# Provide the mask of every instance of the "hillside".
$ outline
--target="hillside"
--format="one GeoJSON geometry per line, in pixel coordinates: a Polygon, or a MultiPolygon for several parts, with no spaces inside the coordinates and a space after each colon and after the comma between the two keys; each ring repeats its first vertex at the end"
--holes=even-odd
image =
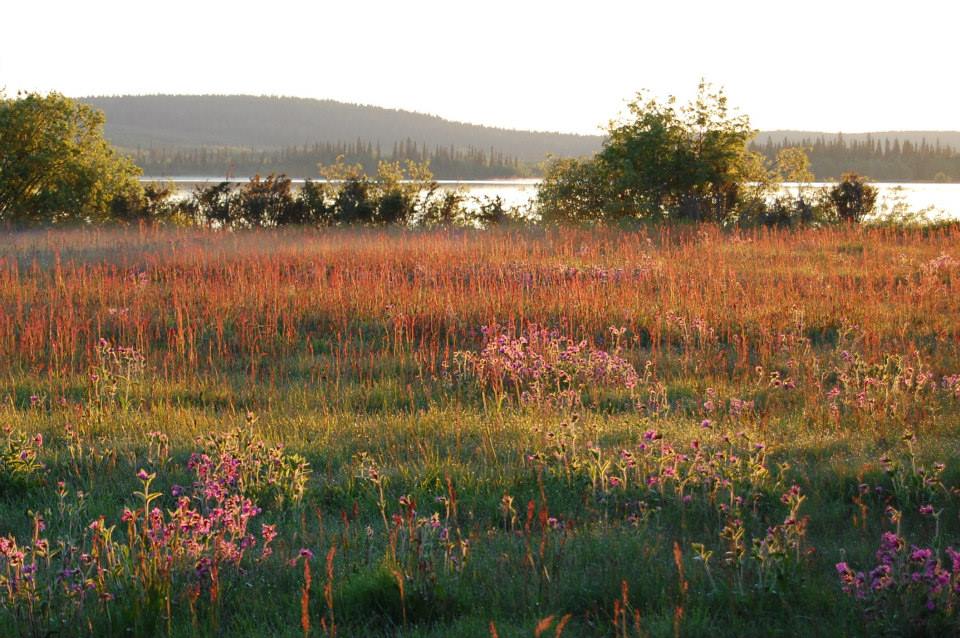
{"type": "Polygon", "coordinates": [[[114,145],[126,149],[149,148],[168,148],[227,147],[266,150],[324,142],[354,142],[359,139],[387,149],[408,139],[431,148],[439,146],[461,148],[492,149],[525,162],[540,162],[546,155],[567,156],[590,155],[600,147],[602,137],[512,130],[449,121],[433,115],[325,100],[283,97],[154,95],[150,96],[89,97],[79,99],[104,111],[107,119],[106,134],[114,145]]]}
{"type": "Polygon", "coordinates": [[[916,145],[921,144],[925,141],[929,145],[939,144],[945,147],[960,148],[960,131],[884,131],[857,133],[847,133],[793,130],[773,130],[760,132],[755,140],[756,145],[764,145],[769,140],[775,144],[780,143],[785,140],[793,144],[800,143],[805,140],[815,140],[820,137],[829,140],[833,140],[839,135],[848,142],[861,142],[869,140],[882,142],[898,140],[902,143],[908,141],[916,145]]]}
{"type": "MultiPolygon", "coordinates": [[[[535,165],[548,156],[588,156],[600,149],[603,137],[503,129],[450,121],[433,115],[325,100],[286,97],[154,95],[79,98],[106,112],[106,135],[114,145],[128,151],[147,174],[162,176],[286,173],[298,177],[315,177],[317,163],[331,163],[340,155],[374,173],[380,159],[429,161],[437,177],[452,179],[483,179],[537,174],[535,165]]],[[[772,160],[783,145],[803,144],[811,155],[812,167],[818,178],[831,179],[850,169],[886,181],[960,181],[960,131],[890,131],[850,134],[795,130],[760,131],[753,145],[772,160]]]]}

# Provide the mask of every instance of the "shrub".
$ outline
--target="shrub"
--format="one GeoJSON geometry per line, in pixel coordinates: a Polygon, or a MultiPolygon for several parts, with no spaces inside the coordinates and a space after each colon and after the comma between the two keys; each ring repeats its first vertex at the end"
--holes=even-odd
{"type": "Polygon", "coordinates": [[[839,219],[850,222],[859,222],[863,217],[872,213],[875,207],[878,192],[876,188],[867,183],[866,177],[850,172],[843,175],[840,182],[832,188],[829,194],[829,198],[839,219]]]}
{"type": "Polygon", "coordinates": [[[20,431],[8,426],[3,429],[5,439],[0,447],[0,495],[20,492],[27,488],[42,485],[44,476],[44,467],[38,457],[43,444],[43,438],[40,434],[30,437],[20,431]]]}

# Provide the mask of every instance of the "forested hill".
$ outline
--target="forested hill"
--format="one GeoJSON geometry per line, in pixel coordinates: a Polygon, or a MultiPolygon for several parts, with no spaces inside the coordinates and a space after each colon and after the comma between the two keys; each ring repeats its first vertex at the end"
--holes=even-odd
{"type": "Polygon", "coordinates": [[[782,144],[785,140],[790,144],[800,145],[805,141],[820,139],[833,140],[838,137],[848,142],[855,142],[878,141],[882,144],[889,140],[892,144],[896,140],[902,144],[907,141],[914,145],[921,145],[925,143],[932,146],[951,147],[960,150],[960,131],[883,131],[860,133],[845,133],[814,131],[790,130],[773,130],[769,131],[761,131],[753,141],[758,145],[764,145],[769,141],[775,144],[782,144]]]}
{"type": "Polygon", "coordinates": [[[433,115],[325,100],[284,97],[155,95],[151,96],[89,97],[79,99],[103,110],[106,116],[106,136],[115,145],[123,149],[223,147],[263,150],[274,150],[317,143],[353,143],[359,140],[381,146],[388,153],[394,144],[411,140],[426,147],[490,149],[523,162],[539,162],[549,155],[574,157],[594,154],[601,146],[602,137],[503,129],[449,121],[433,115]]]}
{"type": "MultiPolygon", "coordinates": [[[[286,97],[157,95],[79,98],[106,113],[106,137],[117,147],[126,150],[149,176],[286,174],[297,177],[317,177],[317,163],[329,164],[342,154],[348,162],[362,164],[367,171],[375,173],[379,160],[413,160],[429,162],[436,177],[452,179],[477,179],[532,175],[545,156],[576,157],[592,155],[601,148],[603,137],[503,129],[449,121],[433,115],[325,100],[286,97]]],[[[818,179],[831,179],[852,170],[883,181],[960,181],[960,131],[894,131],[840,135],[814,131],[778,130],[760,132],[752,145],[772,161],[783,146],[805,146],[818,179]]]]}

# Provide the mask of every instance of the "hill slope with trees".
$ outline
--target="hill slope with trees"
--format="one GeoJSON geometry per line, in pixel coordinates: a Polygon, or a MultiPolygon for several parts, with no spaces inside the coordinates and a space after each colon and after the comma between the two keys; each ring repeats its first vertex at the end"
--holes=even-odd
{"type": "Polygon", "coordinates": [[[317,143],[354,143],[359,139],[389,149],[395,143],[403,143],[409,139],[428,147],[445,147],[491,149],[526,162],[539,162],[548,154],[559,156],[583,156],[596,152],[601,145],[602,137],[555,133],[512,130],[449,121],[433,115],[325,100],[286,97],[153,95],[148,96],[88,97],[79,100],[104,111],[106,118],[106,135],[116,146],[127,149],[164,147],[168,148],[225,147],[271,150],[317,143]]]}
{"type": "MultiPolygon", "coordinates": [[[[548,156],[564,158],[588,157],[601,150],[604,137],[505,129],[449,121],[434,115],[326,100],[270,96],[154,95],[79,98],[85,103],[103,111],[106,117],[105,135],[110,142],[127,152],[148,176],[242,175],[284,173],[296,177],[316,177],[316,164],[329,164],[341,155],[373,175],[380,160],[428,162],[437,177],[445,179],[487,179],[537,174],[537,165],[548,156]]],[[[793,130],[760,131],[750,145],[772,162],[783,148],[803,146],[810,155],[811,169],[817,179],[830,180],[851,169],[882,181],[960,181],[960,131],[894,131],[848,134],[793,130]]]]}

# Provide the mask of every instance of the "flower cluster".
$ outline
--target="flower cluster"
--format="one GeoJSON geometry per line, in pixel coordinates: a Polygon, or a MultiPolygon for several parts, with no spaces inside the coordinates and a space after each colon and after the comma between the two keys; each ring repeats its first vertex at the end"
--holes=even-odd
{"type": "Polygon", "coordinates": [[[25,635],[50,635],[67,624],[71,616],[91,603],[99,608],[115,600],[111,590],[118,587],[118,555],[111,537],[112,530],[95,521],[86,531],[83,540],[78,543],[51,539],[46,536],[46,522],[40,514],[33,514],[32,535],[22,544],[13,536],[0,537],[0,609],[13,613],[22,623],[25,635]]]}
{"type": "Polygon", "coordinates": [[[943,377],[941,385],[944,391],[949,395],[956,399],[960,400],[960,374],[956,374],[943,377]]]}
{"type": "MultiPolygon", "coordinates": [[[[293,460],[277,448],[267,448],[255,437],[235,433],[213,438],[215,444],[192,456],[188,465],[195,479],[190,486],[173,485],[168,496],[151,489],[157,475],[142,468],[135,474],[142,487],[134,493],[138,504],[123,508],[119,521],[126,525],[126,534],[117,534],[103,516],[85,524],[81,518],[84,496],[77,492],[78,506],[70,508],[66,502],[68,491],[64,483],[58,484],[62,528],[80,530],[73,538],[47,537],[44,517],[34,514],[33,537],[24,543],[11,536],[0,538],[0,608],[29,623],[35,630],[31,635],[45,635],[72,622],[78,615],[101,619],[109,616],[102,607],[121,599],[166,615],[172,596],[186,594],[194,612],[203,591],[212,605],[217,604],[222,578],[239,573],[250,560],[263,561],[270,557],[277,530],[273,524],[254,525],[262,510],[251,495],[257,493],[271,494],[279,501],[301,497],[309,470],[306,462],[293,460]],[[170,509],[161,505],[165,501],[173,504],[170,509]]],[[[36,451],[27,447],[24,462],[34,461],[36,451]]],[[[38,447],[43,442],[35,437],[31,444],[38,447]]]]}
{"type": "Polygon", "coordinates": [[[882,534],[876,556],[877,564],[868,571],[857,571],[846,562],[836,563],[836,569],[842,590],[859,601],[869,603],[874,613],[883,613],[887,598],[898,603],[911,600],[919,600],[926,612],[953,610],[960,602],[960,552],[948,547],[945,552],[951,561],[948,569],[933,548],[910,545],[897,533],[888,531],[882,534]]]}
{"type": "Polygon", "coordinates": [[[912,358],[888,353],[879,363],[869,363],[858,355],[843,350],[840,355],[840,363],[827,376],[822,384],[831,413],[838,419],[842,413],[847,412],[864,417],[882,418],[897,415],[905,415],[908,409],[927,409],[931,403],[930,399],[938,390],[934,374],[928,370],[917,353],[912,358]]]}
{"type": "Polygon", "coordinates": [[[723,436],[719,445],[708,445],[694,439],[687,449],[680,448],[665,439],[658,430],[648,429],[642,435],[638,444],[631,448],[622,448],[611,453],[593,445],[587,447],[588,455],[571,459],[564,436],[548,437],[555,445],[554,449],[529,455],[531,462],[547,463],[548,467],[559,465],[563,471],[568,467],[587,470],[596,491],[605,493],[612,489],[625,490],[636,488],[661,500],[668,499],[688,504],[695,500],[717,508],[724,513],[751,503],[760,498],[762,492],[776,483],[766,463],[766,445],[753,441],[744,433],[723,436]]]}
{"type": "Polygon", "coordinates": [[[151,504],[161,494],[149,492],[154,476],[141,469],[137,477],[142,481],[143,491],[136,494],[143,499],[143,506],[137,509],[124,509],[121,520],[129,525],[128,537],[140,553],[140,566],[145,569],[144,564],[157,569],[150,576],[163,575],[174,565],[191,565],[195,577],[202,578],[208,576],[213,563],[239,565],[246,551],[256,545],[257,539],[251,531],[251,521],[261,513],[261,509],[251,500],[235,492],[216,477],[200,479],[192,496],[185,494],[183,488],[175,487],[173,491],[180,494],[173,510],[167,512],[151,504]]]}
{"type": "MultiPolygon", "coordinates": [[[[581,403],[584,390],[588,388],[602,388],[634,391],[641,380],[634,366],[620,356],[618,347],[612,353],[592,346],[587,340],[575,341],[555,331],[532,324],[520,337],[512,337],[495,326],[484,326],[485,345],[478,353],[464,352],[458,353],[458,358],[462,361],[465,374],[475,378],[482,387],[491,389],[499,396],[513,394],[523,403],[545,406],[573,407],[581,403]]],[[[623,329],[611,328],[611,332],[617,340],[623,333],[623,329]]]]}
{"type": "MultiPolygon", "coordinates": [[[[287,453],[282,445],[269,446],[248,428],[238,428],[224,433],[216,433],[199,442],[205,447],[203,451],[192,454],[187,467],[195,472],[198,480],[197,487],[202,490],[207,498],[215,498],[231,492],[266,503],[281,506],[298,503],[303,499],[311,472],[308,462],[300,455],[287,453]]],[[[251,414],[247,419],[252,422],[256,418],[251,414]]]]}
{"type": "Polygon", "coordinates": [[[950,271],[960,269],[960,261],[945,253],[943,253],[937,257],[932,259],[921,265],[920,272],[924,275],[929,277],[949,275],[950,271]]]}
{"type": "MultiPolygon", "coordinates": [[[[767,446],[762,442],[753,440],[744,432],[719,436],[710,433],[710,441],[693,440],[687,445],[679,446],[667,440],[659,430],[647,429],[641,433],[635,445],[611,450],[589,443],[581,450],[577,445],[577,419],[571,419],[556,430],[543,432],[544,448],[526,454],[527,462],[573,484],[579,483],[578,475],[587,479],[597,503],[606,509],[608,517],[619,513],[632,527],[645,527],[653,513],[677,509],[718,529],[715,542],[721,547],[724,567],[730,568],[729,574],[738,590],[744,591],[745,579],[752,578],[755,588],[776,588],[789,572],[798,569],[809,554],[804,548],[808,522],[799,512],[806,498],[797,485],[783,488],[787,465],[769,467],[767,446]],[[767,524],[771,511],[786,506],[787,512],[780,524],[767,524]],[[768,496],[782,489],[778,505],[768,496]]],[[[517,516],[511,500],[500,503],[505,528],[515,528],[517,516]]],[[[713,554],[706,543],[694,544],[712,582],[713,576],[707,563],[713,554]]]]}
{"type": "Polygon", "coordinates": [[[602,283],[615,283],[640,281],[649,277],[653,271],[654,265],[646,254],[645,264],[628,269],[622,268],[610,268],[598,266],[561,266],[559,270],[561,278],[566,281],[596,281],[602,283]]]}

